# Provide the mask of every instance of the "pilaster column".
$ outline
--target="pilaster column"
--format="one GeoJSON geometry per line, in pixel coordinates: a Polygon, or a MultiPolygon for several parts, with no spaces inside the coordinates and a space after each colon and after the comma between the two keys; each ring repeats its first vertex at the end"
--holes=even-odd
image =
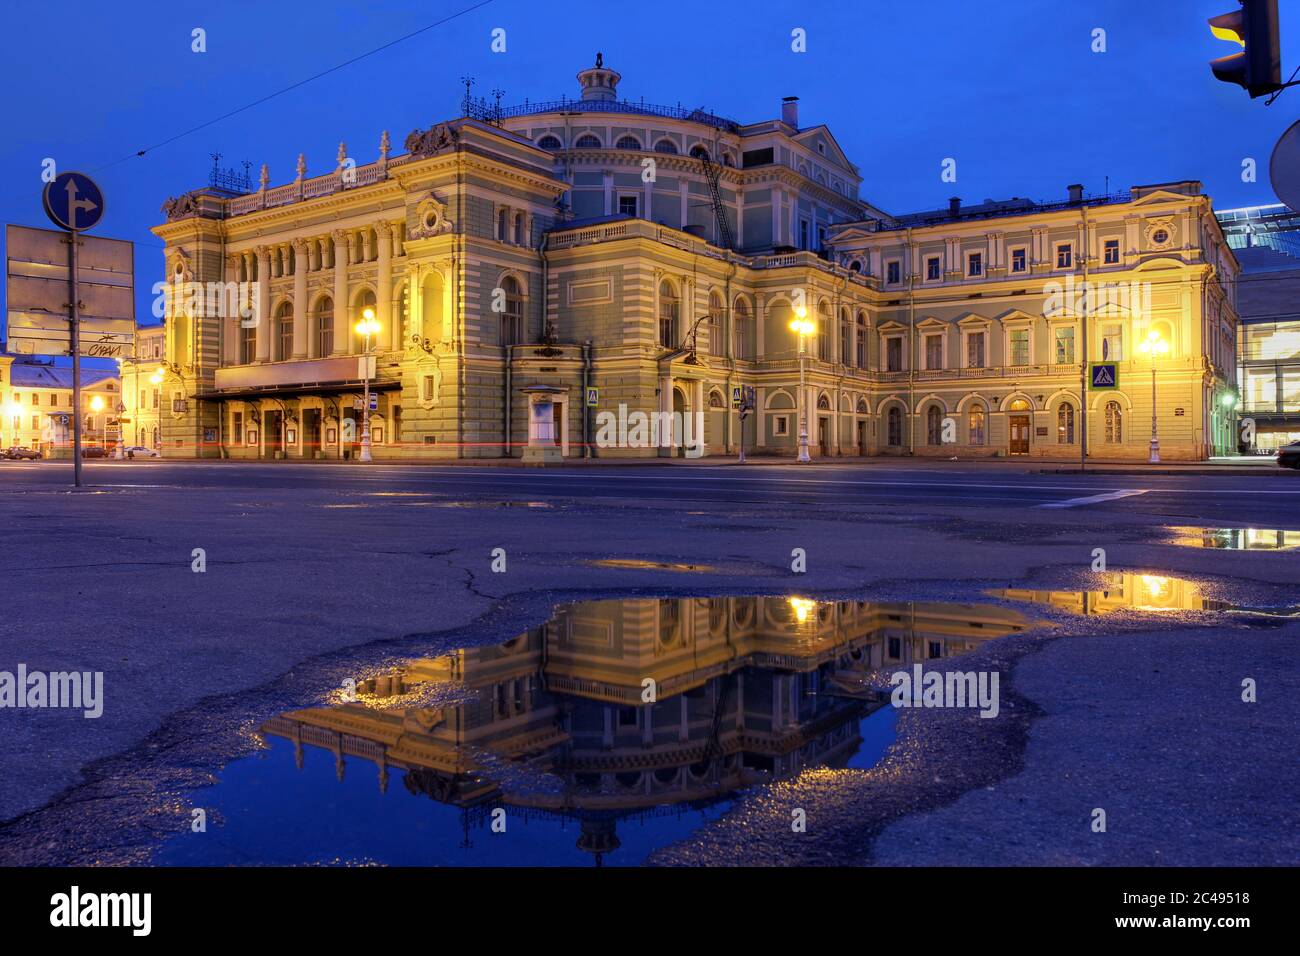
{"type": "Polygon", "coordinates": [[[271,254],[268,246],[262,245],[255,248],[257,259],[257,314],[255,358],[257,362],[262,363],[269,361],[270,353],[270,291],[269,285],[271,254]]]}
{"type": "Polygon", "coordinates": [[[222,365],[233,365],[239,362],[240,327],[240,310],[243,306],[242,291],[240,283],[240,273],[241,255],[228,256],[226,267],[226,276],[227,288],[231,287],[228,283],[233,283],[237,291],[234,296],[223,296],[223,305],[233,311],[222,319],[222,326],[224,331],[222,365]]]}
{"type": "Polygon", "coordinates": [[[350,244],[348,235],[342,230],[334,230],[332,236],[334,243],[334,328],[333,355],[347,354],[349,340],[347,267],[350,260],[349,248],[350,244]]]}
{"type": "Polygon", "coordinates": [[[381,330],[381,336],[387,334],[390,348],[399,349],[403,334],[393,319],[391,304],[392,298],[392,228],[390,222],[382,221],[376,227],[378,246],[376,311],[381,330]]]}
{"type": "Polygon", "coordinates": [[[298,239],[293,242],[294,260],[294,295],[293,358],[299,360],[307,358],[308,338],[307,293],[308,246],[304,239],[298,239]]]}

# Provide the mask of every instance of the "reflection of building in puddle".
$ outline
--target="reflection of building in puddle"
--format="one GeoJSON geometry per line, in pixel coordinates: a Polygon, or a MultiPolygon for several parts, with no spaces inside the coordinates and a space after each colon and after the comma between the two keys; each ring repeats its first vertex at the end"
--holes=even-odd
{"type": "Polygon", "coordinates": [[[652,570],[664,570],[690,572],[708,572],[714,570],[710,566],[668,562],[660,562],[638,559],[611,558],[592,560],[587,562],[590,566],[604,568],[652,570]]]}
{"type": "Polygon", "coordinates": [[[1168,543],[1178,546],[1226,550],[1292,550],[1300,547],[1300,531],[1251,528],[1223,528],[1177,527],[1167,529],[1173,534],[1168,543]]]}
{"type": "Polygon", "coordinates": [[[1151,611],[1190,611],[1221,610],[1229,607],[1227,603],[1207,598],[1195,582],[1166,576],[1130,573],[1107,573],[1099,575],[1105,582],[1105,589],[1086,591],[1054,591],[1019,589],[1007,589],[988,592],[993,596],[1009,600],[1046,604],[1077,614],[1099,614],[1122,610],[1151,611]]]}
{"type": "Polygon", "coordinates": [[[292,740],[300,768],[305,744],[334,752],[340,778],[350,755],[375,762],[384,789],[391,767],[403,770],[407,790],[461,806],[479,823],[497,806],[577,818],[583,823],[579,846],[600,853],[616,847],[615,820],[674,806],[706,805],[741,787],[792,777],[807,767],[844,765],[861,744],[858,722],[888,699],[865,686],[870,671],[966,653],[986,640],[1022,630],[1029,623],[1018,613],[998,606],[909,603],[813,602],[793,597],[592,601],[563,609],[550,621],[502,645],[462,649],[444,657],[416,660],[399,671],[363,681],[361,702],[290,712],[267,722],[262,731],[292,740]],[[400,695],[429,682],[462,684],[473,695],[452,705],[383,709],[366,706],[365,697],[400,695]]]}

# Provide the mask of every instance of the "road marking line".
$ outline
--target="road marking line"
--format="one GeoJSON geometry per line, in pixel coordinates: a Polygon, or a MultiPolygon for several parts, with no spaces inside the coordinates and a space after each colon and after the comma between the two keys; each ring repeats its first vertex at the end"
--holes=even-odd
{"type": "Polygon", "coordinates": [[[1042,504],[1037,507],[1057,509],[1083,506],[1147,493],[1147,489],[1123,489],[1114,492],[1042,504]]]}

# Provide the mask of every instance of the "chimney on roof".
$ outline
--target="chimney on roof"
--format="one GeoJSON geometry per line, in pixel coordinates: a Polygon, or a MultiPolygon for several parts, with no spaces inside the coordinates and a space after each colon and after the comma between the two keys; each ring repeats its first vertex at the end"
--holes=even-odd
{"type": "Polygon", "coordinates": [[[961,205],[962,201],[960,197],[951,197],[949,201],[949,214],[952,216],[956,216],[960,215],[961,205]]]}
{"type": "Polygon", "coordinates": [[[781,117],[783,122],[797,130],[799,129],[798,114],[798,96],[788,96],[783,98],[782,103],[782,112],[781,117]]]}
{"type": "Polygon", "coordinates": [[[1067,187],[1069,200],[1070,203],[1081,203],[1083,200],[1083,188],[1082,184],[1072,184],[1067,187]]]}

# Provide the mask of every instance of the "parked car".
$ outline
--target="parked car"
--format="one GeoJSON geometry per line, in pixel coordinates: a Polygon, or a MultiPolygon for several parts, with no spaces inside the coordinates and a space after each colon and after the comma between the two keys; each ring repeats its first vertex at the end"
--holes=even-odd
{"type": "Polygon", "coordinates": [[[150,448],[143,446],[126,446],[123,450],[124,457],[128,459],[139,458],[151,458],[160,457],[159,452],[155,449],[150,448]]]}
{"type": "Polygon", "coordinates": [[[1300,469],[1300,440],[1289,444],[1278,449],[1276,456],[1278,465],[1285,468],[1300,469]]]}
{"type": "Polygon", "coordinates": [[[82,448],[82,458],[102,458],[106,457],[107,453],[106,449],[102,446],[94,445],[84,445],[82,448]]]}
{"type": "Polygon", "coordinates": [[[2,457],[13,460],[39,460],[43,457],[41,451],[19,446],[14,446],[6,449],[2,457]]]}

